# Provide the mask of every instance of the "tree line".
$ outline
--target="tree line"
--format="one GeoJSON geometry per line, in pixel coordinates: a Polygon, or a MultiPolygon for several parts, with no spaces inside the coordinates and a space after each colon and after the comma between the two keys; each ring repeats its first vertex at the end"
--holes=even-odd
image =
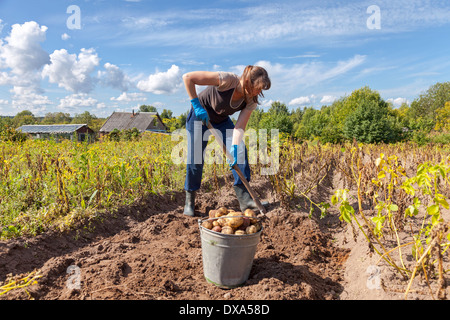
{"type": "MultiPolygon", "coordinates": [[[[9,136],[15,132],[13,131],[23,125],[42,125],[65,124],[87,124],[93,131],[97,133],[103,125],[107,118],[100,118],[88,111],[72,116],[68,113],[60,112],[50,112],[42,117],[37,117],[30,110],[25,110],[18,113],[14,116],[0,116],[0,135],[2,134],[9,136]]],[[[177,117],[173,116],[173,112],[168,109],[164,109],[159,115],[163,122],[167,127],[169,132],[176,130],[174,129],[183,128],[185,125],[186,119],[188,112],[185,113],[177,117]]],[[[158,112],[155,106],[147,105],[142,105],[138,108],[140,112],[158,112]]]]}
{"type": "Polygon", "coordinates": [[[329,106],[323,106],[319,109],[311,107],[300,108],[290,111],[286,105],[278,101],[274,102],[266,112],[259,108],[254,111],[247,126],[256,129],[262,128],[279,130],[298,140],[318,140],[322,143],[339,143],[355,139],[362,143],[393,143],[403,141],[413,141],[422,145],[429,142],[433,142],[446,144],[450,142],[450,82],[435,84],[413,101],[410,105],[404,103],[396,109],[390,102],[383,100],[378,92],[367,87],[368,86],[355,90],[348,96],[341,97],[329,106]]]}
{"type": "MultiPolygon", "coordinates": [[[[350,95],[341,97],[330,105],[319,108],[307,107],[291,110],[283,103],[279,101],[273,102],[268,111],[258,108],[252,113],[247,127],[255,129],[276,129],[297,140],[317,140],[323,143],[339,143],[355,139],[362,143],[393,143],[403,141],[413,141],[421,145],[429,142],[433,142],[446,144],[450,143],[450,82],[435,83],[410,104],[404,103],[396,109],[390,102],[383,100],[378,92],[366,86],[353,91],[350,95]]],[[[0,135],[5,132],[11,136],[11,130],[27,124],[58,124],[85,123],[97,133],[107,118],[100,118],[86,111],[73,117],[69,113],[57,112],[51,112],[42,117],[35,117],[30,111],[25,110],[12,117],[0,117],[0,135]]],[[[172,110],[164,109],[159,115],[170,132],[184,127],[189,110],[179,116],[173,116],[172,110]]],[[[139,112],[157,112],[156,107],[149,105],[140,105],[139,112]]]]}

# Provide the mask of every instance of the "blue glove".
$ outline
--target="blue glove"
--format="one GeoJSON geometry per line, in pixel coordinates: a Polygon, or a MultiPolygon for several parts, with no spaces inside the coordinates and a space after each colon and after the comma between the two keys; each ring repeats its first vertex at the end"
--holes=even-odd
{"type": "Polygon", "coordinates": [[[232,145],[230,152],[233,157],[233,162],[229,164],[230,168],[230,170],[234,168],[232,167],[237,164],[238,152],[238,145],[232,145]]]}
{"type": "Polygon", "coordinates": [[[194,112],[197,118],[198,118],[205,123],[209,121],[209,119],[208,115],[206,111],[201,105],[198,98],[195,98],[191,100],[191,103],[194,109],[194,112]]]}

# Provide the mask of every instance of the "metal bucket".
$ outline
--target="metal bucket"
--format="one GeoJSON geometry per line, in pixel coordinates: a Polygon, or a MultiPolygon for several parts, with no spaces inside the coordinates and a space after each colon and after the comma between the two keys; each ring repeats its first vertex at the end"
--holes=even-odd
{"type": "Polygon", "coordinates": [[[202,255],[204,275],[207,281],[221,288],[229,289],[243,285],[248,280],[257,246],[259,242],[261,233],[263,228],[256,233],[243,235],[232,235],[219,233],[202,227],[200,224],[206,220],[198,220],[200,230],[202,251],[202,255]]]}

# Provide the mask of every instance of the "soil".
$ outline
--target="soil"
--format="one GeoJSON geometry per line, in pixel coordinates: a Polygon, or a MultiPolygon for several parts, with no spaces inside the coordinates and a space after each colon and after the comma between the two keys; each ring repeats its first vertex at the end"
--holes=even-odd
{"type": "MultiPolygon", "coordinates": [[[[347,225],[341,224],[336,215],[330,214],[324,219],[319,219],[317,214],[309,215],[309,209],[297,203],[296,210],[283,208],[273,193],[269,180],[252,181],[252,186],[259,194],[262,200],[269,201],[267,216],[262,218],[263,229],[248,281],[243,286],[227,290],[221,289],[207,282],[203,276],[202,253],[198,222],[199,218],[207,216],[208,210],[224,206],[238,211],[239,207],[232,188],[222,181],[218,184],[223,186],[214,191],[210,184],[205,184],[197,195],[197,218],[183,215],[184,193],[173,193],[162,195],[152,195],[138,201],[134,205],[122,207],[113,212],[104,213],[94,220],[86,221],[78,229],[65,232],[50,231],[33,238],[23,238],[0,242],[0,283],[5,282],[12,276],[24,276],[34,270],[38,270],[41,276],[35,284],[23,289],[13,290],[4,295],[0,299],[77,300],[89,299],[104,300],[312,300],[397,299],[402,299],[407,282],[398,279],[381,264],[383,286],[369,285],[369,267],[376,264],[379,256],[371,255],[365,239],[354,239],[351,229],[347,225]],[[80,283],[71,282],[79,274],[80,283]],[[394,283],[386,290],[386,280],[394,283]]],[[[410,295],[411,299],[430,299],[423,287],[424,296],[417,289],[410,295]]],[[[318,188],[317,193],[329,197],[331,191],[318,188]]]]}

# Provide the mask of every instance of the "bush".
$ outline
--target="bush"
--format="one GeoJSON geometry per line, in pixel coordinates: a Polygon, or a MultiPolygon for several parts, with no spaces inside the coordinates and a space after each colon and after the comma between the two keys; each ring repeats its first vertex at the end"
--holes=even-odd
{"type": "Polygon", "coordinates": [[[373,101],[362,101],[353,113],[349,115],[344,125],[344,137],[350,140],[356,139],[358,142],[367,143],[392,143],[401,140],[401,129],[394,123],[393,119],[389,119],[389,112],[388,105],[383,101],[377,102],[373,101]]]}
{"type": "Polygon", "coordinates": [[[118,141],[116,142],[120,141],[120,130],[116,129],[112,130],[107,136],[109,141],[118,141]]]}
{"type": "Polygon", "coordinates": [[[444,144],[442,145],[450,144],[450,133],[442,133],[444,134],[439,134],[435,136],[431,137],[431,142],[438,144],[444,144]]]}
{"type": "Polygon", "coordinates": [[[28,136],[20,131],[18,131],[12,127],[6,126],[0,133],[0,140],[4,141],[17,142],[22,142],[26,140],[27,140],[28,136]]]}
{"type": "Polygon", "coordinates": [[[430,142],[430,140],[427,136],[427,133],[423,131],[415,131],[412,135],[412,141],[416,143],[418,146],[422,146],[430,142]]]}
{"type": "Polygon", "coordinates": [[[137,141],[141,138],[141,134],[139,130],[136,128],[132,128],[134,129],[126,129],[121,131],[117,129],[115,129],[109,133],[107,137],[109,141],[137,141]]]}

